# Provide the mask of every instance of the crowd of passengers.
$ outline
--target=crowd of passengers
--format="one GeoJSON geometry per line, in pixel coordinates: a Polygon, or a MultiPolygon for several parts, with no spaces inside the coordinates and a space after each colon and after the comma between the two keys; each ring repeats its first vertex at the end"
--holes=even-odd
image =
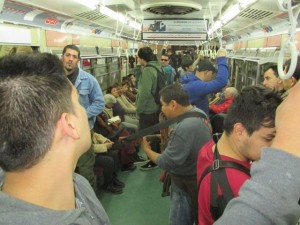
{"type": "MultiPolygon", "coordinates": [[[[221,217],[226,206],[232,198],[238,196],[239,190],[246,180],[250,179],[249,171],[252,163],[260,159],[261,155],[261,149],[271,145],[276,133],[275,124],[275,115],[277,107],[288,95],[291,89],[297,82],[300,76],[300,68],[299,57],[296,70],[291,78],[283,80],[279,77],[276,64],[269,66],[264,72],[262,85],[244,87],[240,92],[229,83],[229,72],[225,49],[220,49],[215,60],[189,54],[185,55],[179,63],[174,52],[170,49],[158,56],[154,54],[151,48],[145,46],[138,51],[137,64],[134,68],[134,74],[130,74],[122,79],[122,83],[116,83],[107,88],[104,95],[98,82],[92,75],[79,68],[80,50],[76,45],[67,45],[63,50],[61,58],[66,76],[78,91],[80,104],[84,107],[87,113],[90,130],[91,148],[80,157],[75,170],[87,179],[95,190],[100,189],[116,194],[122,194],[125,183],[118,179],[118,171],[126,172],[135,171],[137,163],[143,163],[140,169],[146,171],[160,167],[171,180],[171,206],[169,218],[171,225],[184,224],[191,225],[195,224],[210,225],[221,217]],[[164,144],[149,141],[145,138],[128,142],[121,141],[127,137],[166,119],[171,119],[189,112],[195,112],[200,115],[185,118],[161,132],[158,136],[164,144]],[[156,90],[157,69],[162,70],[166,81],[166,87],[160,91],[160,105],[155,100],[153,94],[156,90]],[[235,165],[215,173],[211,172],[216,168],[211,169],[216,161],[233,163],[235,165]],[[147,160],[140,155],[140,150],[145,152],[147,160]],[[216,139],[211,138],[216,134],[216,139]]],[[[289,71],[290,59],[284,65],[285,72],[289,71]]]]}

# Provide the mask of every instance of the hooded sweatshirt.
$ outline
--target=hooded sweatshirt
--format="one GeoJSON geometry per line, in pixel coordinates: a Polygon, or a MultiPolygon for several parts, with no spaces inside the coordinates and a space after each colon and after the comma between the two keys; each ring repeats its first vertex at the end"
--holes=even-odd
{"type": "MultiPolygon", "coordinates": [[[[18,199],[0,191],[0,224],[3,225],[66,225],[73,225],[77,224],[84,225],[110,225],[110,222],[105,211],[91,187],[85,178],[77,174],[74,174],[74,182],[76,198],[76,208],[72,210],[62,211],[49,209],[18,199]]],[[[4,182],[0,179],[0,183],[4,182]]]]}

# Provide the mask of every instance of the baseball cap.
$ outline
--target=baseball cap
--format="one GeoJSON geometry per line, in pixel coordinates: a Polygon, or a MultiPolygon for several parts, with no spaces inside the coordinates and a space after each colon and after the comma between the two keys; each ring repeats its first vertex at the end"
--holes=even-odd
{"type": "Polygon", "coordinates": [[[199,72],[208,70],[209,71],[216,72],[216,69],[210,61],[206,59],[202,59],[204,60],[200,60],[197,65],[196,68],[197,72],[198,70],[199,72]]]}

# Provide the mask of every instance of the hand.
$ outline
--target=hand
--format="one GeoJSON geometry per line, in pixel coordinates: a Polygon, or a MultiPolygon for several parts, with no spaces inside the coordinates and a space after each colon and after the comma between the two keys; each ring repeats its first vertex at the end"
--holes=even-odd
{"type": "Polygon", "coordinates": [[[227,53],[226,49],[222,48],[220,48],[217,52],[217,57],[226,57],[227,53]]]}
{"type": "Polygon", "coordinates": [[[144,149],[151,149],[150,144],[150,142],[148,142],[146,137],[143,137],[143,139],[141,143],[141,146],[144,151],[146,150],[144,149]]]}
{"type": "Polygon", "coordinates": [[[107,140],[103,143],[106,145],[107,149],[110,149],[114,143],[115,142],[109,141],[111,140],[107,140]]]}
{"type": "Polygon", "coordinates": [[[288,96],[280,105],[277,109],[276,114],[275,122],[276,130],[276,135],[271,146],[278,149],[282,150],[300,157],[300,149],[299,151],[300,141],[299,137],[300,135],[300,128],[299,130],[300,118],[299,114],[300,108],[300,82],[297,82],[295,86],[291,88],[288,96]]]}

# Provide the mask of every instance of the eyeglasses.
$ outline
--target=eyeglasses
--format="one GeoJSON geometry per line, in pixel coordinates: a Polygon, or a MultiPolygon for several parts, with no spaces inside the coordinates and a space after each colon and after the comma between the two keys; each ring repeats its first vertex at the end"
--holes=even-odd
{"type": "Polygon", "coordinates": [[[168,61],[168,59],[161,59],[161,61],[168,61]]]}

